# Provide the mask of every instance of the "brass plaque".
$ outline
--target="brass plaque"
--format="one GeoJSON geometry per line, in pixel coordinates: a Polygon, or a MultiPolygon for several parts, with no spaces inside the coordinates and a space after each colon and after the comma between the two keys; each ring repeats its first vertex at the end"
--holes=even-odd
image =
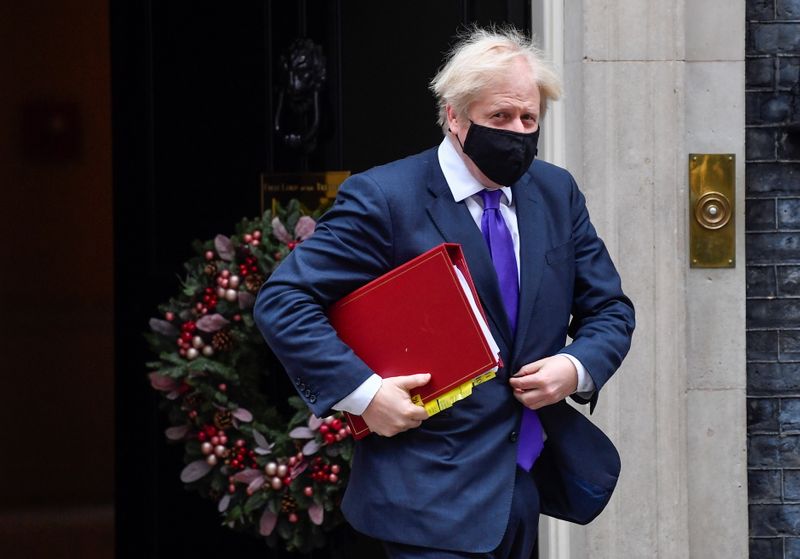
{"type": "Polygon", "coordinates": [[[689,209],[690,237],[690,264],[692,268],[735,268],[735,154],[689,154],[689,165],[690,205],[689,209]]]}
{"type": "Polygon", "coordinates": [[[261,175],[261,209],[262,215],[268,207],[274,212],[277,204],[285,207],[291,199],[298,199],[305,213],[311,214],[316,211],[324,211],[333,203],[341,183],[350,176],[350,171],[326,171],[322,172],[274,173],[261,175]]]}

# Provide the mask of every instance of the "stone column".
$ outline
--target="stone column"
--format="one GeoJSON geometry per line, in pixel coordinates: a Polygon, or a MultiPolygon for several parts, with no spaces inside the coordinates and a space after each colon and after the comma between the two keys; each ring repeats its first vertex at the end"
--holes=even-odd
{"type": "Polygon", "coordinates": [[[624,365],[603,392],[593,418],[614,440],[623,456],[622,478],[608,509],[589,528],[571,528],[571,558],[614,559],[747,558],[746,439],[745,417],[744,138],[744,0],[664,1],[649,0],[586,0],[565,3],[566,163],[584,188],[593,221],[618,265],[626,289],[637,307],[637,324],[633,348],[624,365]],[[735,269],[707,270],[688,268],[688,153],[736,153],[737,162],[737,264],[735,269]]]}

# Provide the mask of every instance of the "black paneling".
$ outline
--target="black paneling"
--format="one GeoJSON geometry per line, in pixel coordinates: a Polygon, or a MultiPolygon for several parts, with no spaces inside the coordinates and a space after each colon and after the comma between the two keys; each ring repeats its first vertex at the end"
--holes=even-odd
{"type": "Polygon", "coordinates": [[[459,1],[384,3],[357,0],[345,2],[343,8],[343,118],[344,167],[355,172],[423,150],[440,142],[442,134],[436,123],[436,110],[434,98],[428,89],[428,83],[435,74],[448,47],[452,36],[462,22],[459,1]]]}

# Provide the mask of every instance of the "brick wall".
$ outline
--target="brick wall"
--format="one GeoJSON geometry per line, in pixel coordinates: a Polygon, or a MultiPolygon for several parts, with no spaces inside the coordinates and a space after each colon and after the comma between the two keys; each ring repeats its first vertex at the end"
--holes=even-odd
{"type": "Polygon", "coordinates": [[[800,558],[800,0],[747,0],[746,121],[746,191],[748,439],[750,558],[800,558]]]}

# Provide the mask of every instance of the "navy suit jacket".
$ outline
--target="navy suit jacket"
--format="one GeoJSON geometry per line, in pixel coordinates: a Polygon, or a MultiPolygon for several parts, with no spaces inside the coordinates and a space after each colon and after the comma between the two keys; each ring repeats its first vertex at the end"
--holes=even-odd
{"type": "MultiPolygon", "coordinates": [[[[497,547],[506,528],[515,480],[516,438],[522,411],[508,384],[508,377],[525,364],[563,351],[574,355],[585,366],[597,389],[590,405],[627,353],[635,321],[632,304],[622,291],[615,267],[589,220],[584,198],[568,171],[538,160],[512,188],[520,232],[520,300],[517,333],[512,337],[491,258],[483,238],[464,203],[456,203],[442,173],[435,149],[352,176],[341,187],[334,205],[319,222],[313,236],[298,246],[270,277],[258,295],[254,313],[257,324],[312,411],[319,417],[329,414],[333,405],[357,388],[372,372],[336,335],[324,315],[327,307],[358,287],[442,242],[460,243],[505,365],[494,380],[478,386],[470,397],[423,422],[422,426],[389,438],[371,435],[356,444],[352,472],[342,506],[347,519],[357,530],[382,540],[470,552],[487,552],[497,547]],[[565,348],[568,334],[574,341],[565,348]]],[[[545,447],[532,472],[540,492],[542,513],[585,524],[607,504],[619,473],[619,456],[610,441],[585,417],[563,402],[538,410],[547,436],[545,447]]]]}

